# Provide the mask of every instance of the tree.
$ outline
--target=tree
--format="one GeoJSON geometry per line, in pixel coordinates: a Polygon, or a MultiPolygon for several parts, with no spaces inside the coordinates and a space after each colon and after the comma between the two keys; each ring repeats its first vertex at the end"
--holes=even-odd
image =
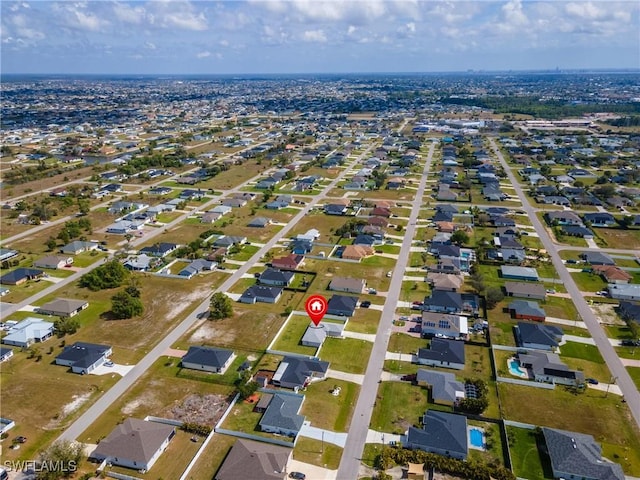
{"type": "Polygon", "coordinates": [[[209,318],[212,319],[222,319],[230,317],[233,313],[233,307],[231,299],[222,292],[217,292],[211,298],[209,318]]]}
{"type": "Polygon", "coordinates": [[[451,238],[452,243],[459,245],[465,244],[469,241],[469,237],[467,233],[465,231],[461,230],[457,230],[452,233],[451,238]]]}
{"type": "Polygon", "coordinates": [[[249,370],[244,370],[239,378],[234,382],[239,394],[241,399],[245,399],[249,397],[258,389],[258,385],[256,381],[251,381],[251,374],[249,370]]]}
{"type": "Polygon", "coordinates": [[[78,320],[73,318],[61,318],[58,320],[54,321],[54,328],[59,339],[67,334],[72,334],[76,333],[80,326],[78,320]]]}
{"type": "Polygon", "coordinates": [[[486,291],[485,298],[488,309],[493,309],[496,305],[498,303],[504,299],[504,295],[502,291],[499,287],[489,287],[486,291]]]}
{"type": "Polygon", "coordinates": [[[130,294],[125,291],[116,293],[112,298],[112,306],[111,311],[117,319],[126,319],[141,315],[144,311],[144,307],[140,298],[131,296],[130,294]]]}
{"type": "Polygon", "coordinates": [[[54,480],[71,477],[77,470],[79,465],[83,459],[84,453],[84,446],[83,444],[66,440],[62,440],[54,443],[46,450],[41,453],[39,460],[45,468],[39,469],[36,479],[41,480],[54,480]]]}
{"type": "Polygon", "coordinates": [[[57,246],[57,242],[55,238],[51,236],[50,236],[46,243],[46,245],[48,249],[48,251],[53,251],[56,247],[57,246]]]}
{"type": "Polygon", "coordinates": [[[114,259],[106,263],[83,275],[80,279],[79,286],[88,288],[93,291],[114,288],[121,286],[130,275],[129,271],[117,260],[114,259]]]}

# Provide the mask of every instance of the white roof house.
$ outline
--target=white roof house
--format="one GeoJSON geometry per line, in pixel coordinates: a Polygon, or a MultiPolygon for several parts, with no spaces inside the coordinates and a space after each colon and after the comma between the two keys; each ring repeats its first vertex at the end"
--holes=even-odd
{"type": "Polygon", "coordinates": [[[38,318],[30,317],[12,326],[7,336],[2,339],[2,343],[22,347],[27,347],[33,343],[43,341],[53,335],[54,324],[50,322],[44,321],[38,318]]]}

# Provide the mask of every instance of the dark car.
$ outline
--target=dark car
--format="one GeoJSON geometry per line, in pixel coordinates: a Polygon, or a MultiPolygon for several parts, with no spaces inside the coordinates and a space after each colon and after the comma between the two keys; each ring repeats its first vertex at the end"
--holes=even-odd
{"type": "Polygon", "coordinates": [[[27,439],[25,436],[19,436],[14,439],[15,444],[16,443],[22,443],[20,444],[26,443],[27,439]]]}
{"type": "Polygon", "coordinates": [[[289,478],[291,478],[297,480],[304,480],[306,479],[306,475],[300,472],[294,472],[296,471],[289,473],[289,478]]]}
{"type": "Polygon", "coordinates": [[[637,343],[633,340],[625,339],[626,340],[622,340],[621,343],[622,346],[635,346],[636,344],[637,343]]]}
{"type": "Polygon", "coordinates": [[[595,385],[599,384],[598,380],[597,380],[593,378],[586,378],[585,381],[590,384],[595,385]]]}
{"type": "Polygon", "coordinates": [[[369,308],[371,306],[371,302],[369,301],[364,301],[360,303],[361,308],[369,308]]]}

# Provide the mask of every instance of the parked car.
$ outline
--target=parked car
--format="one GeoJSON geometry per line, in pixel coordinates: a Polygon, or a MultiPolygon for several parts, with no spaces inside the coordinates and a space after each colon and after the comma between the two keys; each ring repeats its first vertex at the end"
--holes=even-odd
{"type": "Polygon", "coordinates": [[[419,301],[416,301],[412,302],[412,305],[416,305],[421,306],[423,305],[423,302],[419,301]]]}
{"type": "Polygon", "coordinates": [[[104,366],[107,367],[113,367],[114,365],[115,364],[111,361],[108,361],[104,363],[104,366]]]}
{"type": "Polygon", "coordinates": [[[289,478],[291,478],[297,480],[304,480],[306,479],[306,475],[300,472],[298,472],[294,471],[289,474],[289,478]]]}
{"type": "Polygon", "coordinates": [[[19,436],[14,439],[14,443],[19,443],[23,444],[26,443],[27,439],[27,437],[23,436],[19,436]]]}
{"type": "Polygon", "coordinates": [[[586,378],[585,381],[590,384],[595,385],[599,384],[598,380],[597,380],[593,378],[586,378]]]}
{"type": "Polygon", "coordinates": [[[391,278],[392,276],[392,272],[390,271],[388,272],[387,272],[386,276],[387,278],[391,278]]]}
{"type": "Polygon", "coordinates": [[[364,301],[360,303],[361,308],[369,308],[371,306],[371,302],[369,301],[364,301]]]}
{"type": "Polygon", "coordinates": [[[556,292],[556,290],[554,289],[546,289],[546,293],[551,294],[555,294],[556,292]]]}

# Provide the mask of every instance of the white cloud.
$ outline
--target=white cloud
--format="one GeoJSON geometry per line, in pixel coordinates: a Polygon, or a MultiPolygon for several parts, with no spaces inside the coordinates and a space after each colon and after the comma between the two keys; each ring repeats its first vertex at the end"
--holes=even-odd
{"type": "Polygon", "coordinates": [[[196,57],[201,59],[202,58],[206,58],[211,56],[212,55],[211,52],[207,51],[203,51],[196,54],[196,57]]]}
{"type": "Polygon", "coordinates": [[[305,31],[302,37],[303,41],[308,42],[324,43],[327,42],[327,38],[323,30],[313,30],[305,31]]]}
{"type": "Polygon", "coordinates": [[[146,49],[152,50],[156,50],[157,47],[156,46],[153,42],[145,42],[144,46],[145,46],[146,49]]]}
{"type": "Polygon", "coordinates": [[[204,11],[198,12],[192,3],[188,1],[161,0],[147,3],[147,17],[150,24],[163,28],[176,28],[184,30],[199,31],[205,31],[208,27],[208,22],[206,17],[204,11]]]}
{"type": "Polygon", "coordinates": [[[116,19],[122,22],[132,24],[141,24],[145,19],[146,13],[144,7],[140,6],[132,6],[118,2],[118,3],[113,4],[113,11],[115,15],[116,19]]]}

